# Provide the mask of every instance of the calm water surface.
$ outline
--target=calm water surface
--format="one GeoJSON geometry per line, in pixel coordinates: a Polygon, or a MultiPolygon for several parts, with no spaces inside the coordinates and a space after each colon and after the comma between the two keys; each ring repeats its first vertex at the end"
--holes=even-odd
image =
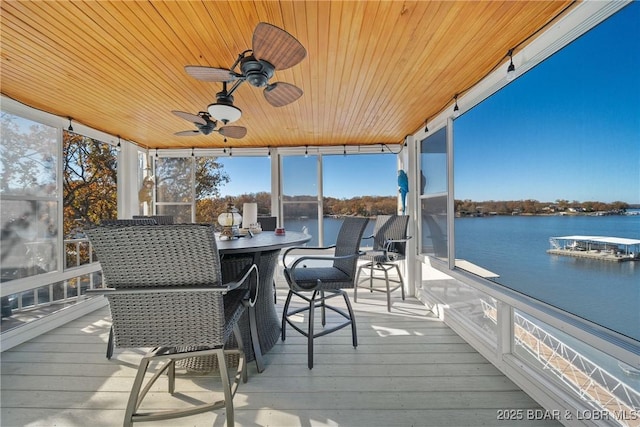
{"type": "Polygon", "coordinates": [[[456,255],[488,269],[500,275],[496,281],[509,287],[622,333],[640,340],[640,261],[618,263],[546,254],[546,250],[550,248],[549,237],[568,235],[594,235],[640,239],[640,216],[608,216],[602,217],[580,216],[575,217],[563,216],[519,216],[499,217],[464,218],[456,219],[456,255]]]}

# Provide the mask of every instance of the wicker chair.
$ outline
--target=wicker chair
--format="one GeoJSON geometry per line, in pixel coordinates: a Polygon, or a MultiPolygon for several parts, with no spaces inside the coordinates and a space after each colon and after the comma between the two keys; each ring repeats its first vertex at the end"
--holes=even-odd
{"type": "Polygon", "coordinates": [[[220,257],[217,250],[213,225],[182,224],[176,225],[109,227],[96,227],[86,231],[102,266],[103,277],[110,288],[100,290],[109,300],[116,346],[129,348],[152,347],[141,360],[126,409],[124,425],[129,426],[136,421],[152,421],[185,416],[225,407],[227,426],[234,424],[233,397],[241,380],[246,381],[247,373],[241,335],[237,322],[246,309],[248,295],[256,295],[245,284],[257,287],[258,277],[257,267],[253,264],[247,266],[236,281],[222,284],[220,257]],[[216,356],[224,393],[224,400],[197,405],[184,409],[139,411],[140,405],[155,381],[166,371],[169,377],[169,392],[173,395],[175,387],[175,361],[189,358],[216,356]],[[238,359],[237,369],[231,383],[225,358],[226,354],[234,354],[238,359]],[[165,361],[143,387],[147,370],[151,361],[165,361]],[[225,345],[233,334],[238,345],[236,349],[227,349],[225,345]]]}
{"type": "Polygon", "coordinates": [[[289,248],[283,255],[284,269],[284,275],[289,285],[289,290],[283,311],[281,339],[284,341],[286,337],[286,325],[288,324],[307,338],[308,352],[308,368],[313,369],[313,339],[325,335],[345,327],[351,325],[353,346],[357,348],[357,335],[355,317],[347,294],[344,289],[354,287],[360,241],[368,220],[364,218],[346,218],[342,225],[337,238],[336,244],[328,247],[310,248],[304,247],[305,251],[334,249],[334,256],[304,255],[298,258],[289,265],[286,264],[287,256],[300,247],[289,248]],[[314,332],[314,312],[316,307],[321,308],[321,321],[323,328],[326,323],[326,309],[331,310],[346,319],[341,323],[331,328],[324,328],[319,332],[314,332]],[[307,332],[300,328],[289,318],[301,312],[308,312],[307,332]],[[327,305],[327,300],[337,297],[343,297],[347,307],[348,313],[338,307],[327,305]],[[293,296],[303,299],[308,305],[288,311],[293,296]],[[320,261],[331,262],[330,266],[307,267],[304,263],[308,261],[320,261]]]}
{"type": "Polygon", "coordinates": [[[400,288],[403,301],[405,298],[404,285],[401,273],[397,261],[405,259],[406,242],[410,239],[407,235],[409,216],[389,215],[379,215],[374,226],[373,235],[365,239],[373,239],[373,248],[359,257],[367,262],[359,267],[354,290],[354,302],[357,302],[357,295],[358,287],[366,287],[371,291],[387,292],[387,310],[391,312],[391,292],[400,288]],[[376,271],[384,273],[385,288],[375,288],[373,282],[376,271]],[[389,272],[392,268],[396,270],[398,276],[398,280],[389,278],[389,272]],[[361,281],[360,274],[364,270],[369,270],[369,277],[361,281]],[[391,288],[390,284],[394,282],[395,286],[391,288]],[[362,285],[368,280],[368,285],[362,285]]]}

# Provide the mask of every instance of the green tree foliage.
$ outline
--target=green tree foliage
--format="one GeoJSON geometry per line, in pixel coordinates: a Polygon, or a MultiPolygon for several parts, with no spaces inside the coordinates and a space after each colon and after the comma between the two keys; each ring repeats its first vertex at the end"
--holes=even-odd
{"type": "Polygon", "coordinates": [[[220,187],[230,181],[228,174],[223,170],[224,166],[218,162],[216,158],[208,157],[196,157],[196,174],[195,178],[196,182],[196,199],[199,200],[209,197],[220,197],[220,187]]]}
{"type": "Polygon", "coordinates": [[[99,224],[102,219],[112,219],[117,217],[117,157],[115,148],[108,144],[70,132],[63,131],[63,182],[64,236],[68,235],[80,224],[88,225],[93,224],[99,224]]]}

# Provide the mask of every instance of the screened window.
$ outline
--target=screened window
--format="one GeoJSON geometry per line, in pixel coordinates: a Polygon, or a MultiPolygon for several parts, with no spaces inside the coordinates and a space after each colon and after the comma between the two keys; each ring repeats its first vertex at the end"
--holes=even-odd
{"type": "Polygon", "coordinates": [[[0,188],[1,208],[1,281],[8,281],[53,271],[58,268],[58,255],[56,242],[58,234],[58,175],[57,171],[58,159],[58,132],[55,128],[25,119],[2,111],[1,116],[0,172],[1,178],[0,188]]]}
{"type": "Polygon", "coordinates": [[[422,225],[421,246],[421,252],[426,255],[444,259],[448,256],[447,204],[448,189],[447,184],[447,140],[446,127],[421,141],[420,146],[420,209],[422,225]]]}
{"type": "Polygon", "coordinates": [[[318,167],[319,159],[317,155],[309,156],[283,156],[282,161],[282,220],[286,229],[294,231],[305,231],[312,235],[309,245],[314,246],[321,244],[318,238],[320,234],[319,214],[320,208],[318,182],[318,167]]]}
{"type": "MultiPolygon", "coordinates": [[[[398,214],[397,156],[392,154],[377,154],[333,155],[323,155],[323,213],[324,245],[330,245],[335,243],[344,215],[355,215],[373,218],[381,214],[398,214]]],[[[369,221],[363,236],[372,236],[375,221],[369,221]]]]}
{"type": "Polygon", "coordinates": [[[640,5],[636,3],[628,6],[455,121],[455,163],[456,205],[455,236],[456,259],[465,260],[457,266],[467,269],[470,263],[488,270],[481,274],[495,282],[636,339],[640,339],[639,261],[623,259],[624,248],[618,246],[582,248],[579,239],[569,243],[575,250],[569,248],[560,255],[550,253],[554,236],[598,236],[640,239],[640,216],[634,207],[640,203],[640,74],[640,48],[637,23],[640,18],[640,5]],[[615,78],[605,77],[604,69],[616,63],[615,78]]]}
{"type": "Polygon", "coordinates": [[[193,222],[194,188],[192,184],[194,181],[194,159],[191,157],[161,157],[155,160],[156,207],[156,213],[160,215],[168,215],[173,216],[175,223],[188,223],[193,222]]]}

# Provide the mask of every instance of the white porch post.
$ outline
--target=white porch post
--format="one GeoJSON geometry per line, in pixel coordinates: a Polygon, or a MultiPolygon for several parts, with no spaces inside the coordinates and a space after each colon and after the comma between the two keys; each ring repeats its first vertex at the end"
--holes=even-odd
{"type": "Polygon", "coordinates": [[[117,192],[118,218],[130,218],[134,215],[139,214],[138,190],[138,147],[127,141],[121,140],[121,149],[118,155],[118,185],[117,192]]]}
{"type": "Polygon", "coordinates": [[[403,274],[406,279],[405,288],[407,295],[415,297],[416,281],[421,279],[421,275],[419,274],[421,263],[417,258],[418,250],[418,232],[416,219],[418,214],[418,189],[415,183],[419,182],[417,178],[416,138],[412,135],[406,137],[406,146],[401,152],[398,157],[398,167],[407,173],[409,184],[409,191],[406,201],[406,214],[410,216],[408,228],[408,235],[412,237],[406,245],[406,258],[404,262],[404,269],[403,274]]]}

